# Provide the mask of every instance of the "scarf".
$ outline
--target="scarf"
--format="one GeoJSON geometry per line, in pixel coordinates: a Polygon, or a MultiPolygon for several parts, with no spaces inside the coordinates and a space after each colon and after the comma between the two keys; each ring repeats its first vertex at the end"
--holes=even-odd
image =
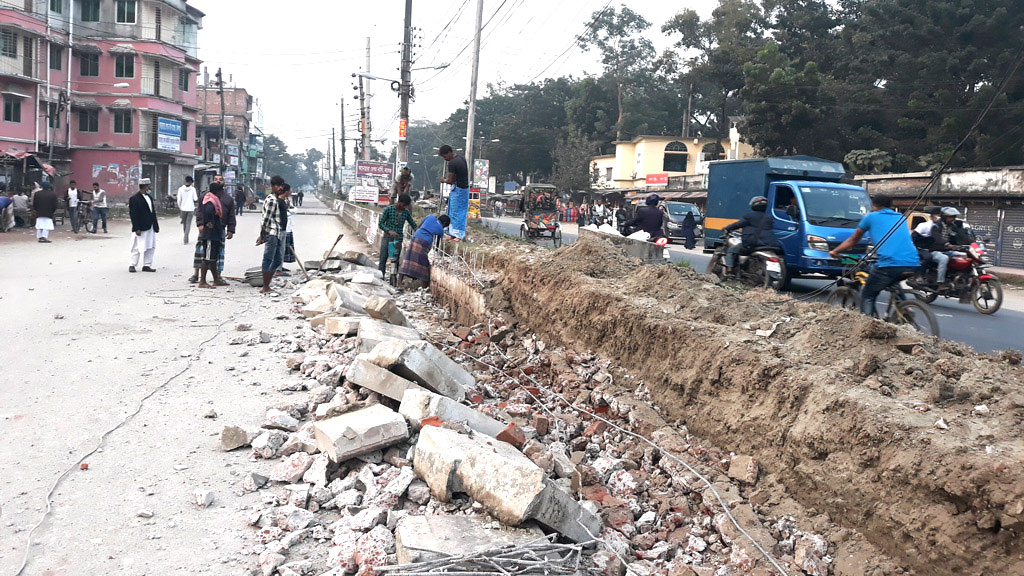
{"type": "Polygon", "coordinates": [[[223,218],[223,208],[220,200],[216,194],[207,191],[203,199],[203,204],[212,203],[215,208],[215,212],[218,218],[223,218]]]}

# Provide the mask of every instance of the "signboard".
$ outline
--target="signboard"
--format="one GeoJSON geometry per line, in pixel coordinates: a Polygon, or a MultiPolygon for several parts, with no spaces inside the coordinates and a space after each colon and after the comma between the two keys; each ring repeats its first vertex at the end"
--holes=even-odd
{"type": "Polygon", "coordinates": [[[181,139],[182,128],[182,124],[180,120],[159,117],[158,121],[157,148],[164,151],[179,152],[181,139]]]}
{"type": "Polygon", "coordinates": [[[239,166],[239,157],[237,156],[230,156],[229,161],[229,165],[234,166],[239,166]]]}
{"type": "Polygon", "coordinates": [[[234,182],[236,178],[236,172],[233,170],[226,170],[223,175],[225,182],[234,182]]]}
{"type": "Polygon", "coordinates": [[[212,162],[215,164],[220,164],[221,162],[221,155],[218,153],[212,153],[212,162]]]}
{"type": "Polygon", "coordinates": [[[668,182],[669,175],[666,173],[659,173],[657,174],[648,174],[646,177],[645,182],[647,186],[667,186],[668,182]]]}
{"type": "Polygon", "coordinates": [[[356,170],[353,168],[342,168],[342,181],[343,185],[348,185],[350,186],[359,184],[359,181],[357,177],[356,170]]]}
{"type": "Polygon", "coordinates": [[[518,184],[513,181],[505,181],[503,188],[505,193],[516,192],[518,189],[518,184]]]}
{"type": "Polygon", "coordinates": [[[393,179],[394,173],[394,165],[389,162],[383,162],[362,160],[358,160],[356,164],[356,173],[358,177],[382,177],[389,180],[393,179]]]}
{"type": "Polygon", "coordinates": [[[261,135],[250,135],[250,154],[258,155],[263,152],[264,146],[264,137],[261,135]]]}
{"type": "Polygon", "coordinates": [[[240,150],[238,145],[232,145],[228,144],[227,147],[228,152],[228,156],[234,156],[236,157],[240,155],[240,150]]]}
{"type": "Polygon", "coordinates": [[[349,199],[354,202],[361,202],[376,203],[379,198],[379,191],[376,187],[360,186],[353,186],[349,191],[349,199]]]}
{"type": "Polygon", "coordinates": [[[486,188],[489,178],[489,160],[483,159],[475,159],[473,163],[473,174],[471,187],[486,188]]]}
{"type": "Polygon", "coordinates": [[[407,119],[401,119],[399,123],[399,139],[403,141],[407,139],[407,123],[408,123],[407,119]]]}
{"type": "Polygon", "coordinates": [[[262,158],[258,158],[256,164],[256,173],[258,177],[262,177],[264,174],[264,161],[262,158]]]}

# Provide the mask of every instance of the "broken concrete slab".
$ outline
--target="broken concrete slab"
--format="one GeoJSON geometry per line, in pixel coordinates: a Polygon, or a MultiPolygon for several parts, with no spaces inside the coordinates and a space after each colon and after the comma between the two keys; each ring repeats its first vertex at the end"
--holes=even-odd
{"type": "Polygon", "coordinates": [[[460,404],[448,397],[433,393],[414,385],[416,389],[410,389],[405,392],[399,408],[399,413],[403,416],[418,430],[425,419],[434,418],[449,422],[464,422],[472,429],[495,438],[504,429],[505,425],[497,420],[467,406],[460,404]]]}
{"type": "Polygon", "coordinates": [[[298,431],[299,425],[299,421],[288,413],[279,409],[271,409],[267,411],[262,427],[264,428],[282,430],[292,432],[298,431]]]}
{"type": "Polygon", "coordinates": [[[543,532],[535,528],[530,529],[501,527],[496,528],[493,522],[478,517],[462,516],[436,515],[437,516],[407,516],[399,520],[396,532],[396,551],[399,564],[426,562],[443,558],[456,554],[470,554],[507,546],[524,546],[544,537],[543,532]]]}
{"type": "Polygon", "coordinates": [[[347,251],[341,256],[344,261],[360,265],[366,267],[372,267],[374,263],[366,254],[356,251],[347,251]]]}
{"type": "Polygon", "coordinates": [[[505,524],[516,526],[529,519],[535,503],[545,490],[546,473],[524,455],[509,444],[495,440],[487,440],[477,437],[475,444],[465,455],[458,467],[457,473],[464,491],[481,504],[493,516],[505,524]]]}
{"type": "Polygon", "coordinates": [[[466,455],[478,445],[470,436],[435,426],[427,426],[421,430],[416,446],[416,453],[413,461],[415,475],[427,484],[433,497],[446,503],[454,492],[464,492],[457,471],[466,455]]]}
{"type": "Polygon", "coordinates": [[[334,306],[332,300],[325,294],[323,294],[318,296],[303,307],[301,311],[302,315],[307,318],[311,318],[334,310],[334,306]]]}
{"type": "Polygon", "coordinates": [[[357,334],[361,320],[365,317],[339,316],[327,318],[325,324],[325,332],[330,335],[347,337],[357,334]]]}
{"type": "MultiPolygon", "coordinates": [[[[388,369],[430,390],[458,401],[465,400],[465,389],[475,386],[475,378],[467,371],[430,343],[419,339],[403,338],[394,338],[382,341],[370,351],[369,360],[375,364],[388,369]]],[[[384,324],[393,328],[399,328],[392,325],[384,324]]]]}
{"type": "Polygon", "coordinates": [[[410,389],[426,391],[417,384],[370,362],[365,354],[359,354],[349,366],[345,374],[346,381],[373,391],[402,403],[405,392],[410,389]]]}
{"type": "MultiPolygon", "coordinates": [[[[369,353],[380,343],[393,340],[400,341],[420,340],[420,334],[414,329],[390,324],[376,319],[365,318],[360,321],[357,346],[360,353],[369,353]]],[[[410,380],[419,381],[399,371],[394,372],[410,380]]],[[[376,364],[386,368],[390,367],[370,359],[376,364]]]]}
{"type": "Polygon", "coordinates": [[[600,535],[603,523],[600,516],[583,507],[567,492],[546,478],[544,490],[529,512],[529,516],[549,528],[578,543],[592,541],[600,535]]]}
{"type": "Polygon", "coordinates": [[[333,311],[318,315],[309,319],[310,328],[325,327],[328,319],[338,317],[348,317],[352,312],[344,309],[340,311],[333,311]]]}
{"type": "Polygon", "coordinates": [[[329,299],[333,304],[333,309],[347,309],[361,314],[365,312],[363,306],[368,296],[357,291],[336,283],[332,283],[327,290],[327,295],[329,299]]]}
{"type": "Polygon", "coordinates": [[[354,272],[349,282],[356,284],[368,284],[377,286],[382,285],[382,280],[376,275],[365,272],[354,272]]]}
{"type": "Polygon", "coordinates": [[[728,476],[732,478],[748,484],[756,484],[759,471],[758,463],[753,457],[746,455],[734,455],[731,459],[728,471],[728,476]]]}
{"type": "Polygon", "coordinates": [[[221,450],[228,451],[250,445],[253,440],[262,433],[262,430],[231,425],[223,427],[220,438],[221,450]]]}
{"type": "Polygon", "coordinates": [[[403,417],[382,405],[376,404],[363,409],[314,423],[314,433],[318,449],[335,462],[342,462],[356,456],[374,451],[402,441],[408,437],[408,427],[403,417]]]}
{"type": "Polygon", "coordinates": [[[391,324],[401,326],[410,326],[410,325],[404,314],[398,308],[394,300],[387,298],[376,296],[372,296],[365,301],[363,308],[373,318],[385,321],[391,324]]]}
{"type": "Polygon", "coordinates": [[[313,463],[314,457],[304,452],[298,452],[288,457],[274,466],[269,475],[270,480],[277,482],[295,483],[302,479],[303,476],[313,463]]]}

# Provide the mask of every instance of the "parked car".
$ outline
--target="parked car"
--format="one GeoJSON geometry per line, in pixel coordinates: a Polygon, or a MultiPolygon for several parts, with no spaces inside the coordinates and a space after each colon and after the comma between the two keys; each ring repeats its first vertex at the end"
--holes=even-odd
{"type": "Polygon", "coordinates": [[[691,203],[672,201],[666,201],[664,204],[666,212],[665,234],[669,241],[678,240],[683,240],[682,227],[683,221],[687,213],[692,213],[695,221],[695,226],[694,230],[696,239],[703,237],[704,224],[704,218],[697,206],[691,203]]]}

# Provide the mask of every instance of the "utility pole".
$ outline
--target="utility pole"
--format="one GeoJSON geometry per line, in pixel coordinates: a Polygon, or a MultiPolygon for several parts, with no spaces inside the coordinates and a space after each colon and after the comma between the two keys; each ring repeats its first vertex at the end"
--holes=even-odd
{"type": "Polygon", "coordinates": [[[361,145],[363,160],[369,160],[369,139],[370,137],[368,125],[368,108],[366,104],[366,100],[364,88],[364,80],[362,75],[359,75],[359,83],[360,119],[361,145]]]}
{"type": "Polygon", "coordinates": [[[480,51],[482,22],[483,16],[483,0],[477,0],[477,8],[471,81],[471,89],[469,101],[467,124],[466,145],[465,147],[467,166],[470,177],[470,184],[472,188],[474,142],[475,134],[475,120],[480,51]]]}
{"type": "Polygon", "coordinates": [[[689,126],[691,117],[692,109],[692,105],[693,83],[691,82],[689,86],[688,100],[687,109],[687,114],[685,119],[684,119],[682,136],[685,138],[689,138],[689,126]]]}
{"type": "MultiPolygon", "coordinates": [[[[365,109],[363,119],[362,145],[363,149],[363,160],[370,160],[370,147],[371,129],[370,125],[372,92],[371,89],[372,86],[370,78],[366,78],[365,97],[365,109]]],[[[366,37],[366,67],[365,74],[369,75],[371,72],[371,54],[370,37],[366,37]]],[[[363,96],[362,85],[362,77],[360,77],[361,85],[361,97],[363,96]]]]}
{"type": "Polygon", "coordinates": [[[336,152],[337,146],[335,138],[335,131],[332,126],[331,150],[332,160],[332,183],[337,182],[337,156],[336,152]]]}
{"type": "Polygon", "coordinates": [[[345,115],[344,110],[344,103],[345,99],[344,96],[340,99],[341,113],[340,133],[341,137],[341,165],[343,170],[347,163],[346,152],[345,115]]]}
{"type": "Polygon", "coordinates": [[[412,30],[412,0],[405,0],[405,11],[404,34],[401,71],[400,104],[400,128],[404,128],[404,133],[400,133],[399,138],[396,159],[399,166],[409,163],[409,145],[407,137],[411,91],[412,30]]]}
{"type": "Polygon", "coordinates": [[[221,175],[225,172],[227,148],[225,140],[226,138],[225,109],[224,84],[221,70],[219,67],[216,75],[218,88],[217,93],[220,98],[220,137],[219,141],[220,155],[221,160],[220,165],[221,175]]]}

